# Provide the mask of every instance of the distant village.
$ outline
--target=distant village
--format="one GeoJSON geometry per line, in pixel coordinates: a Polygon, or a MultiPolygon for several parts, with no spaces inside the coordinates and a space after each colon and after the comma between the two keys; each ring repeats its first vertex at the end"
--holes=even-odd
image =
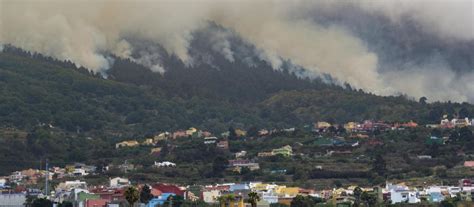
{"type": "MultiPolygon", "coordinates": [[[[424,126],[420,126],[415,122],[411,121],[404,123],[388,123],[381,121],[366,120],[362,123],[356,122],[350,122],[343,124],[332,124],[328,122],[322,121],[317,122],[312,125],[305,125],[302,130],[312,132],[337,132],[342,130],[350,133],[350,138],[356,138],[360,139],[369,138],[368,132],[380,131],[401,130],[409,128],[425,127],[432,129],[440,128],[441,129],[448,129],[474,126],[474,119],[464,118],[465,119],[454,118],[450,120],[445,115],[439,124],[428,124],[424,126]]],[[[115,148],[117,149],[129,147],[136,147],[141,145],[150,146],[155,146],[158,141],[165,140],[174,140],[180,138],[202,138],[204,144],[214,145],[218,148],[226,150],[229,148],[229,137],[231,132],[227,131],[220,134],[220,138],[207,131],[203,131],[193,127],[186,130],[179,130],[172,132],[162,132],[153,137],[147,138],[141,142],[137,140],[127,140],[116,143],[115,148]]],[[[321,137],[315,142],[321,146],[358,146],[360,142],[352,140],[347,140],[343,137],[334,136],[333,138],[321,137]]],[[[283,146],[268,152],[263,151],[257,154],[260,157],[280,155],[287,156],[293,155],[291,146],[283,146]]],[[[287,132],[292,132],[296,131],[296,127],[291,128],[277,129],[259,129],[255,137],[266,137],[276,133],[287,132]]],[[[233,131],[235,137],[244,137],[248,136],[247,131],[238,128],[233,131]]],[[[430,136],[428,142],[438,142],[442,143],[446,141],[447,137],[442,137],[430,136]]],[[[158,147],[152,148],[150,153],[159,153],[162,149],[158,147]]],[[[244,151],[236,154],[236,158],[244,157],[246,152],[244,151]]],[[[369,143],[373,145],[382,144],[377,141],[370,140],[369,143]]]]}
{"type": "MultiPolygon", "coordinates": [[[[373,202],[373,204],[400,204],[439,203],[446,199],[456,198],[460,201],[472,202],[474,186],[470,179],[460,179],[458,185],[452,186],[441,185],[419,186],[408,186],[403,183],[394,184],[387,182],[385,186],[367,187],[352,186],[322,190],[317,190],[260,182],[232,183],[224,183],[205,185],[196,185],[182,186],[166,183],[154,183],[134,185],[126,178],[117,177],[109,179],[109,184],[104,186],[90,186],[84,181],[74,179],[60,183],[46,195],[41,190],[22,187],[22,183],[36,182],[45,176],[45,171],[33,170],[26,170],[14,174],[9,177],[0,179],[0,203],[4,206],[23,206],[29,196],[48,199],[56,205],[67,202],[76,207],[114,207],[127,206],[126,192],[128,188],[133,188],[140,192],[147,187],[149,191],[148,201],[144,202],[137,201],[135,205],[149,207],[162,206],[173,198],[178,198],[191,201],[201,201],[207,204],[212,205],[239,207],[250,206],[249,201],[252,192],[257,194],[258,198],[255,202],[258,207],[268,207],[273,204],[278,204],[290,206],[293,200],[300,196],[317,198],[326,204],[333,206],[352,206],[358,199],[364,202],[373,202]],[[7,183],[15,183],[17,187],[11,187],[7,183]],[[371,198],[365,201],[364,197],[371,198]]],[[[73,178],[75,174],[65,174],[73,178]]],[[[48,179],[53,179],[51,175],[48,179]]]]}
{"type": "MultiPolygon", "coordinates": [[[[221,206],[237,207],[250,206],[249,195],[256,196],[250,193],[257,194],[256,206],[262,207],[277,203],[289,206],[294,199],[301,196],[319,198],[322,202],[336,206],[349,206],[361,200],[360,193],[364,193],[372,198],[369,202],[389,204],[406,203],[438,203],[444,200],[453,198],[469,202],[474,198],[474,186],[470,179],[460,179],[458,185],[447,186],[443,185],[409,186],[403,183],[390,183],[388,180],[384,186],[364,187],[352,186],[320,190],[261,182],[225,183],[211,183],[207,185],[192,185],[182,186],[170,183],[141,183],[121,177],[109,178],[109,184],[101,186],[89,185],[82,177],[92,175],[115,168],[125,173],[138,167],[126,161],[119,165],[110,165],[99,168],[81,163],[74,163],[61,167],[55,166],[44,169],[29,169],[13,172],[8,176],[0,177],[0,206],[23,206],[27,201],[29,197],[42,198],[52,201],[56,206],[67,201],[75,207],[117,207],[126,206],[126,190],[131,187],[135,188],[141,193],[146,186],[151,196],[145,201],[137,201],[137,205],[145,207],[151,207],[163,205],[176,196],[188,201],[200,201],[221,206]],[[68,180],[48,190],[31,187],[46,182],[58,179],[68,180]]],[[[449,120],[445,116],[438,124],[429,124],[422,127],[412,121],[404,123],[387,123],[380,121],[349,122],[341,125],[320,121],[301,129],[313,132],[322,132],[343,130],[350,133],[351,139],[335,136],[330,138],[324,137],[317,138],[315,143],[321,146],[339,146],[356,147],[360,145],[359,140],[369,138],[368,132],[379,131],[401,130],[420,127],[433,128],[454,128],[474,126],[474,121],[467,118],[449,120]]],[[[122,141],[115,144],[116,150],[141,146],[151,146],[150,154],[159,154],[163,148],[154,146],[160,141],[186,138],[201,139],[203,144],[214,145],[220,149],[229,150],[229,136],[243,137],[247,136],[247,131],[238,128],[233,132],[228,131],[216,136],[209,132],[192,127],[187,130],[180,130],[172,132],[163,132],[151,137],[140,140],[131,139],[122,141]]],[[[239,172],[245,168],[251,171],[260,169],[260,164],[252,159],[248,159],[246,150],[234,153],[234,159],[228,161],[228,170],[239,172]]],[[[278,156],[288,157],[295,156],[291,145],[285,145],[278,148],[258,152],[257,157],[265,157],[278,156]]],[[[297,128],[287,128],[283,129],[257,129],[256,137],[263,137],[282,132],[294,132],[297,128]]],[[[173,161],[157,161],[152,166],[156,168],[170,168],[178,166],[173,161]]],[[[446,138],[432,136],[427,138],[427,142],[445,143],[446,138]]],[[[474,170],[474,161],[464,161],[464,167],[474,170]]],[[[420,155],[418,159],[430,159],[429,155],[420,155]]],[[[380,141],[371,140],[368,144],[378,145],[380,141]]],[[[342,153],[344,152],[328,151],[329,156],[333,153],[342,153]]],[[[314,166],[318,169],[323,166],[314,166]]]]}

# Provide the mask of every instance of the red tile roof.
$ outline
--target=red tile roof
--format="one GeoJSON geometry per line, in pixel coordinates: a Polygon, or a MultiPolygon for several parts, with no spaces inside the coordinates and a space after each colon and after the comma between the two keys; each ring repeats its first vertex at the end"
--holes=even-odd
{"type": "Polygon", "coordinates": [[[474,167],[474,161],[465,161],[464,164],[465,167],[474,167]]]}
{"type": "Polygon", "coordinates": [[[87,207],[106,207],[107,205],[108,200],[102,199],[98,199],[94,200],[86,200],[85,205],[87,207]]]}
{"type": "Polygon", "coordinates": [[[160,191],[160,190],[153,188],[151,190],[151,194],[155,197],[156,197],[160,196],[163,192],[160,191]]]}
{"type": "Polygon", "coordinates": [[[181,190],[178,186],[167,184],[163,184],[159,183],[161,184],[156,184],[152,185],[152,188],[156,190],[158,190],[163,193],[173,193],[177,195],[184,196],[185,191],[181,190]]]}

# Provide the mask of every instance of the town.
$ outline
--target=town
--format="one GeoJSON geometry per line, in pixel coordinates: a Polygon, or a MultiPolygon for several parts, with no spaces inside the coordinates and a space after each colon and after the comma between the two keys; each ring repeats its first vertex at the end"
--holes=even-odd
{"type": "Polygon", "coordinates": [[[84,181],[77,180],[61,182],[48,196],[37,189],[28,189],[18,186],[13,189],[5,184],[5,179],[0,180],[2,191],[0,198],[1,206],[35,206],[35,202],[43,200],[43,205],[93,207],[116,207],[136,204],[140,206],[152,207],[159,206],[236,206],[240,207],[247,206],[256,206],[260,207],[271,206],[313,206],[317,204],[324,206],[348,206],[361,205],[374,206],[378,204],[426,204],[440,203],[444,206],[458,202],[471,206],[473,197],[471,193],[474,187],[469,179],[463,179],[459,181],[459,185],[453,186],[438,185],[426,186],[408,186],[404,183],[394,184],[387,182],[384,186],[366,187],[351,186],[322,190],[307,189],[298,187],[292,187],[270,183],[255,182],[239,183],[226,183],[210,185],[200,185],[180,186],[172,184],[160,183],[131,185],[128,178],[110,178],[108,185],[90,186],[84,181]],[[31,200],[29,196],[35,196],[37,200],[31,200]],[[303,204],[309,202],[314,205],[303,204]]]}
{"type": "Polygon", "coordinates": [[[0,207],[474,207],[474,0],[0,0],[0,207]]]}
{"type": "MultiPolygon", "coordinates": [[[[160,133],[152,137],[145,137],[141,139],[127,139],[117,142],[114,147],[117,151],[136,149],[145,150],[154,160],[147,166],[136,162],[132,159],[100,166],[81,163],[48,166],[47,161],[38,169],[28,169],[12,172],[9,176],[0,177],[0,203],[7,206],[41,206],[41,202],[57,206],[90,207],[117,207],[130,205],[147,206],[250,206],[345,206],[405,204],[424,204],[429,205],[471,203],[473,197],[471,193],[474,188],[471,182],[470,171],[474,171],[474,161],[469,159],[470,155],[458,150],[457,155],[464,155],[459,164],[448,169],[435,165],[433,170],[421,176],[421,181],[407,180],[409,184],[396,175],[390,175],[391,170],[386,165],[389,160],[381,156],[368,160],[366,153],[358,152],[362,147],[372,151],[386,145],[387,139],[380,137],[412,131],[422,131],[427,135],[419,142],[429,147],[455,145],[458,139],[448,134],[458,130],[468,130],[474,124],[474,120],[453,118],[449,121],[445,115],[439,124],[428,124],[423,127],[412,121],[401,123],[389,123],[378,121],[349,122],[344,124],[335,124],[319,121],[301,128],[265,129],[254,128],[247,130],[232,127],[227,131],[216,136],[210,132],[191,127],[187,130],[160,133]],[[188,164],[182,162],[175,156],[168,156],[174,152],[179,152],[190,139],[194,145],[214,149],[213,153],[222,153],[213,157],[209,177],[219,178],[213,182],[203,179],[199,182],[186,180],[178,182],[180,174],[176,176],[171,174],[181,170],[190,170],[188,164]],[[233,144],[246,144],[272,138],[274,142],[279,137],[285,137],[289,142],[275,142],[267,147],[246,150],[241,147],[232,149],[233,144]],[[342,161],[349,157],[355,162],[350,166],[363,169],[349,169],[332,164],[334,160],[345,163],[352,161],[342,161]],[[146,179],[145,173],[162,173],[169,179],[146,179]],[[321,182],[327,178],[333,178],[329,184],[311,185],[306,180],[312,179],[316,182],[321,182]],[[448,175],[461,170],[470,173],[454,176],[443,184],[448,175]],[[361,183],[357,182],[360,178],[377,181],[361,183]],[[301,162],[304,164],[292,166],[284,162],[301,162]],[[291,140],[293,136],[304,137],[291,140]],[[370,163],[368,168],[361,163],[370,163]],[[312,146],[309,150],[304,147],[308,145],[312,146]],[[309,169],[308,173],[299,168],[309,169]],[[440,179],[423,179],[435,177],[440,179]],[[286,175],[292,175],[290,180],[286,175]],[[264,181],[257,181],[263,177],[264,181]]],[[[438,158],[436,154],[427,153],[405,158],[413,162],[422,163],[426,162],[431,163],[438,158]]]]}

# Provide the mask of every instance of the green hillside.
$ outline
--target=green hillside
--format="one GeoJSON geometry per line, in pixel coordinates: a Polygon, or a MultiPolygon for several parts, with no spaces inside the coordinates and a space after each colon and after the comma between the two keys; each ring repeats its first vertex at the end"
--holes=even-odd
{"type": "Polygon", "coordinates": [[[195,127],[217,133],[223,132],[232,126],[247,129],[254,127],[298,127],[320,120],[338,123],[354,120],[374,119],[394,122],[399,121],[414,120],[420,123],[438,122],[442,114],[469,116],[474,112],[473,106],[469,104],[447,103],[427,104],[409,100],[404,96],[390,97],[381,97],[332,85],[323,84],[320,80],[301,79],[287,70],[276,71],[262,62],[255,68],[238,63],[234,65],[223,62],[220,70],[213,69],[204,65],[188,68],[171,56],[167,59],[170,70],[164,74],[154,73],[130,61],[118,59],[115,64],[108,72],[108,80],[83,68],[76,68],[71,62],[61,62],[39,55],[33,55],[12,47],[7,47],[0,55],[0,155],[3,159],[0,163],[1,173],[27,166],[37,166],[36,160],[48,158],[58,163],[91,160],[98,158],[121,157],[113,149],[116,141],[133,138],[143,138],[160,132],[195,127]]]}

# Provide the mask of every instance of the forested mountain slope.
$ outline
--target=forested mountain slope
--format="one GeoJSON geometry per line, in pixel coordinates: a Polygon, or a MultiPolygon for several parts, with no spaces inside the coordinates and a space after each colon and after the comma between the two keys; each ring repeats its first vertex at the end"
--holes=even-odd
{"type": "Polygon", "coordinates": [[[254,125],[262,127],[302,125],[317,120],[331,120],[338,123],[352,120],[377,119],[392,121],[414,120],[422,123],[435,122],[444,114],[468,116],[474,111],[470,104],[444,103],[427,104],[409,100],[403,96],[393,97],[381,97],[324,83],[319,80],[302,79],[287,70],[276,71],[263,62],[259,63],[261,67],[250,67],[235,61],[234,66],[224,59],[218,69],[202,64],[192,67],[187,67],[172,56],[166,58],[168,70],[163,74],[150,71],[145,67],[128,60],[116,59],[114,65],[108,72],[108,80],[83,68],[77,68],[71,63],[56,61],[40,55],[32,55],[11,46],[0,54],[0,83],[2,88],[0,106],[1,126],[28,129],[41,124],[51,124],[69,132],[83,132],[107,130],[130,131],[140,134],[195,126],[217,131],[224,130],[230,125],[249,127],[254,125]]]}
{"type": "Polygon", "coordinates": [[[108,78],[92,73],[84,68],[78,68],[69,62],[62,62],[37,54],[33,55],[20,49],[8,46],[0,54],[0,155],[2,159],[0,167],[4,172],[38,165],[37,160],[48,158],[56,164],[90,160],[101,162],[120,157],[114,149],[114,142],[127,139],[140,139],[164,131],[196,127],[218,133],[225,131],[231,126],[247,129],[251,127],[296,127],[322,120],[338,123],[368,119],[386,120],[391,122],[413,120],[422,123],[437,122],[444,113],[453,116],[470,116],[474,111],[473,105],[465,103],[427,103],[410,100],[403,96],[391,97],[381,97],[350,89],[324,83],[320,80],[302,79],[288,70],[276,71],[263,62],[252,67],[235,61],[235,65],[223,60],[217,69],[206,64],[187,66],[171,55],[165,59],[168,70],[162,74],[151,71],[147,68],[131,61],[117,58],[114,65],[108,72],[108,78]]]}

